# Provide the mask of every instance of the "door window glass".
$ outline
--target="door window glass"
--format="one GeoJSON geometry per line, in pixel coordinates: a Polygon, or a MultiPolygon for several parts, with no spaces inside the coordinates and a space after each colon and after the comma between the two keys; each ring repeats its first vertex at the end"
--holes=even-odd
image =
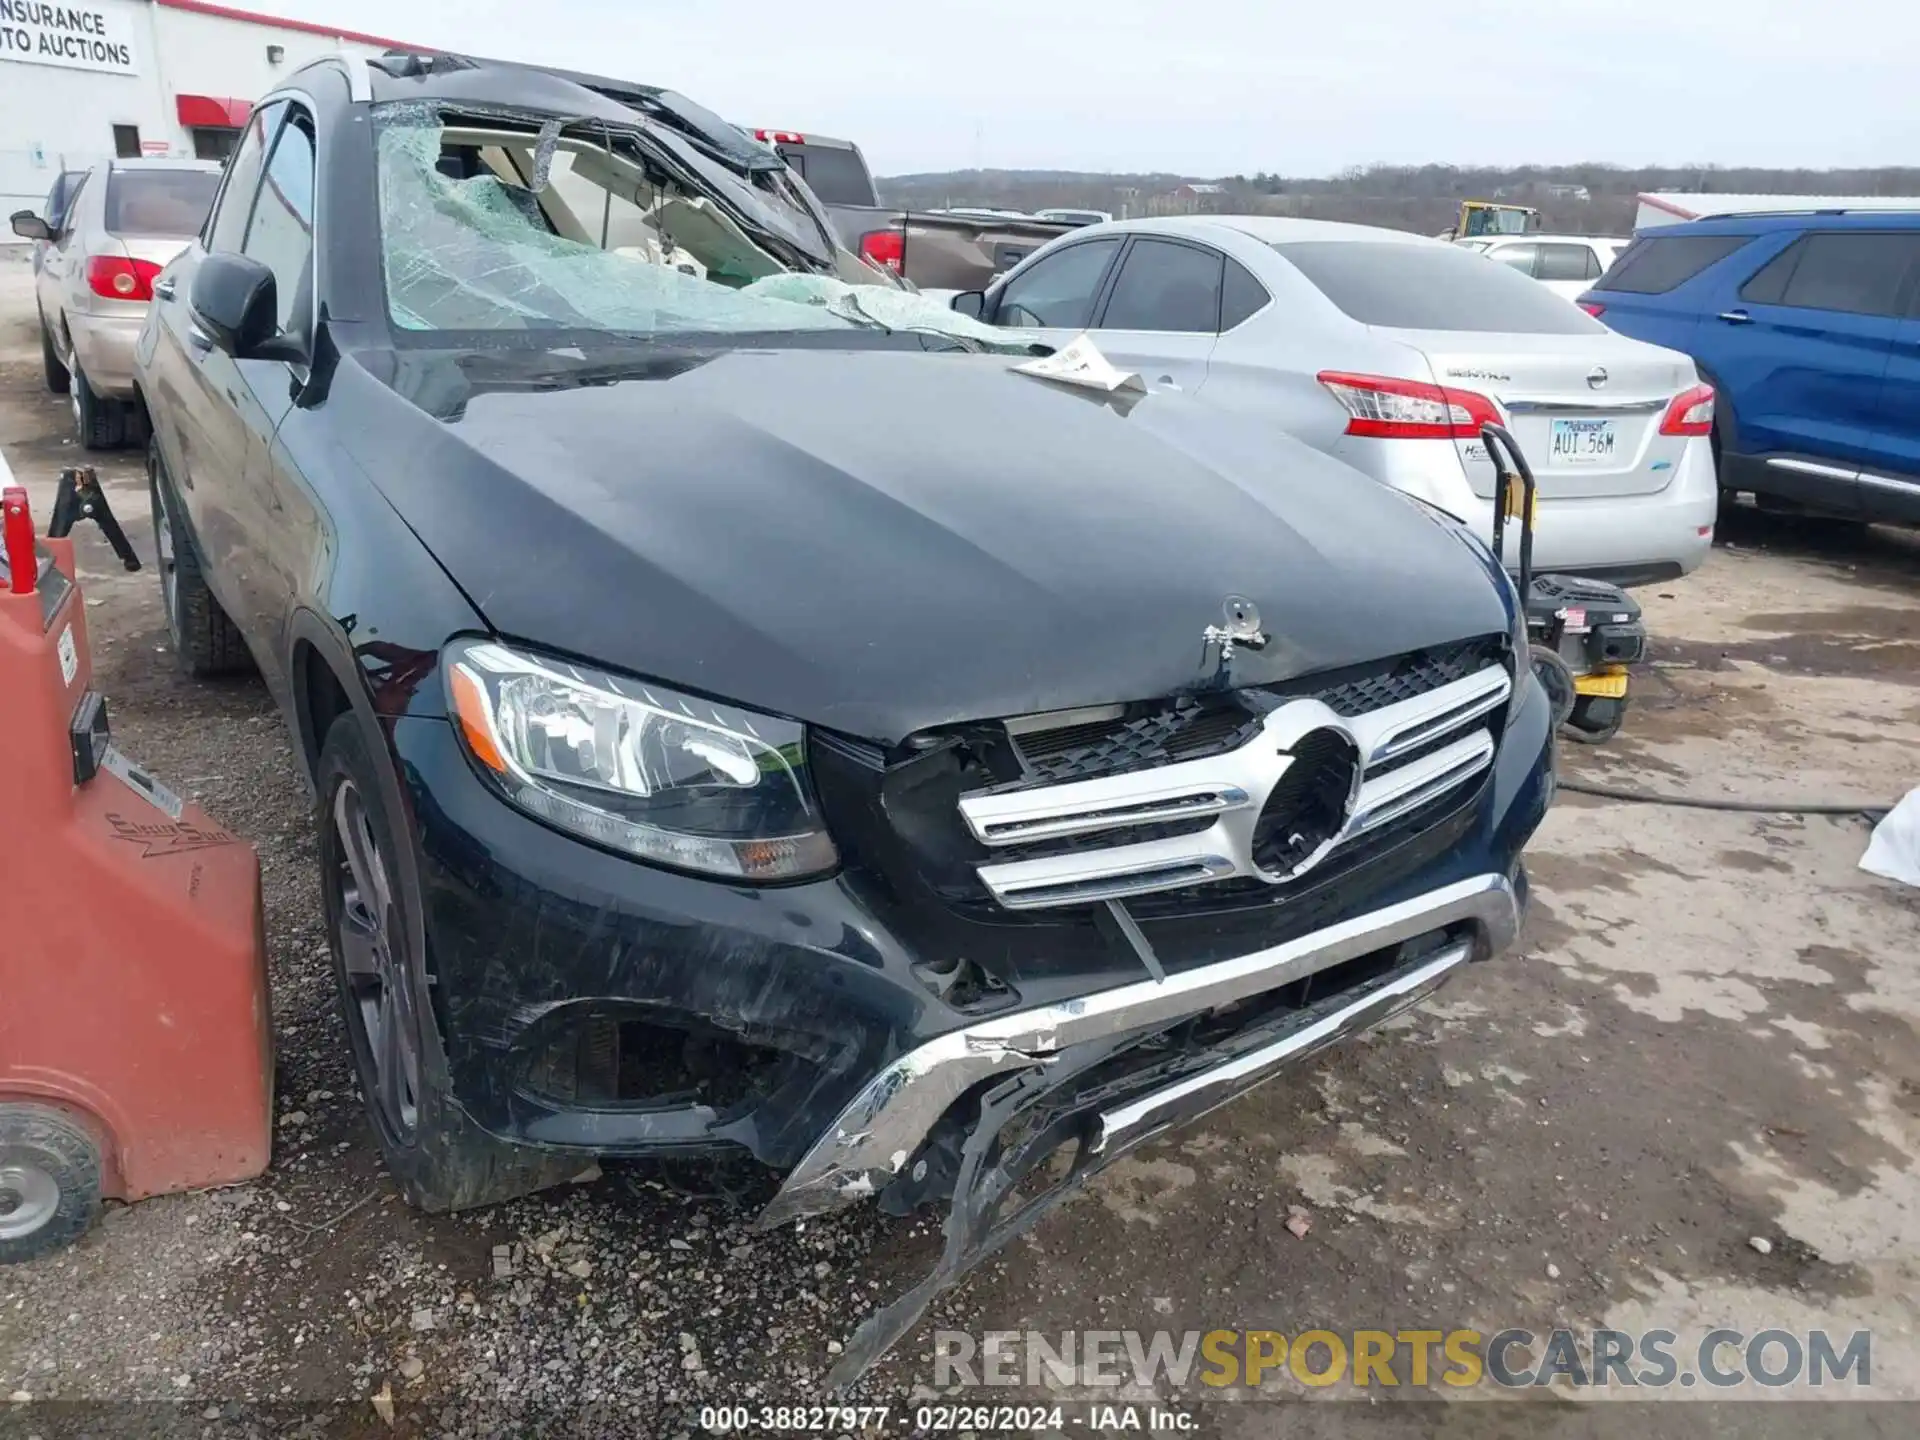
{"type": "Polygon", "coordinates": [[[1492,251],[1491,258],[1529,276],[1534,275],[1537,259],[1538,247],[1532,244],[1500,246],[1492,251]]]}
{"type": "Polygon", "coordinates": [[[994,323],[1010,326],[1037,328],[1082,328],[1090,322],[1093,303],[1107,268],[1121,242],[1115,237],[1068,246],[1045,257],[1010,281],[998,301],[994,323]]]}
{"type": "Polygon", "coordinates": [[[1625,293],[1656,294],[1668,293],[1749,242],[1751,235],[1688,235],[1684,236],[1657,236],[1637,239],[1615,260],[1598,288],[1625,293]]]}
{"type": "Polygon", "coordinates": [[[1223,256],[1213,251],[1154,239],[1137,239],[1125,258],[1100,323],[1101,329],[1214,334],[1219,326],[1223,256]]]}
{"type": "Polygon", "coordinates": [[[871,206],[878,204],[873,181],[859,152],[851,148],[800,144],[785,144],[775,147],[792,167],[801,174],[818,199],[829,205],[871,206]]]}
{"type": "Polygon", "coordinates": [[[1225,261],[1225,271],[1222,296],[1220,330],[1224,332],[1232,329],[1266,306],[1271,298],[1265,288],[1252,274],[1236,261],[1228,257],[1225,261]]]}
{"type": "Polygon", "coordinates": [[[302,292],[313,249],[314,146],[303,115],[296,111],[280,129],[243,245],[244,252],[268,266],[275,274],[279,326],[286,331],[302,292]]]}
{"type": "Polygon", "coordinates": [[[1805,251],[1804,238],[1788,246],[1772,258],[1741,287],[1739,295],[1742,300],[1752,303],[1769,304],[1783,304],[1787,286],[1805,251]]]}
{"type": "Polygon", "coordinates": [[[1597,276],[1598,272],[1592,249],[1584,244],[1558,243],[1544,243],[1539,245],[1535,277],[1542,281],[1580,281],[1597,276]]]}
{"type": "Polygon", "coordinates": [[[1867,315],[1893,316],[1896,310],[1905,276],[1920,252],[1920,235],[1830,232],[1805,236],[1795,247],[1805,249],[1786,284],[1781,304],[1791,307],[1837,311],[1867,315]]]}
{"type": "Polygon", "coordinates": [[[209,251],[237,252],[242,246],[265,154],[266,137],[283,108],[277,104],[255,110],[229,164],[211,220],[206,246],[209,251]]]}

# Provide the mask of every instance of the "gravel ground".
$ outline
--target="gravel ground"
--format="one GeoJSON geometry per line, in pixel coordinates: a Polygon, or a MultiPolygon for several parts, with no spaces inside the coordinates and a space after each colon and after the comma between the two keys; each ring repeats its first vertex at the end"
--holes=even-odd
{"type": "MultiPolygon", "coordinates": [[[[1867,832],[1858,821],[1626,806],[1565,795],[1530,853],[1538,900],[1522,950],[1468,975],[1418,1012],[1117,1165],[950,1296],[857,1393],[898,1406],[933,1398],[932,1329],[1478,1328],[1575,1326],[1871,1329],[1874,1397],[1920,1400],[1920,895],[1856,870],[1867,832]]],[[[935,1229],[858,1213],[759,1236],[747,1227],[767,1179],[703,1167],[610,1166],[597,1179],[482,1213],[438,1219],[410,1212],[387,1183],[353,1092],[320,929],[309,804],[287,740],[257,683],[191,684],[174,671],[151,574],[125,575],[91,534],[80,546],[98,672],[122,747],[258,846],[263,864],[278,1055],[279,1124],[273,1170],[255,1185],[113,1209],[75,1250],[0,1274],[0,1395],[43,1401],[163,1400],[196,1423],[276,1404],[326,1418],[332,1433],[482,1433],[588,1406],[594,1431],[690,1432],[702,1404],[808,1402],[858,1317],[914,1281],[935,1254],[935,1229]]],[[[1812,528],[1742,513],[1699,574],[1642,596],[1658,643],[1622,737],[1564,759],[1572,777],[1711,795],[1890,801],[1920,777],[1920,536],[1812,528]]],[[[64,404],[42,390],[27,268],[0,251],[0,442],[44,518],[57,468],[77,457],[64,404]]],[[[144,479],[130,453],[100,465],[121,518],[150,555],[144,479]]],[[[1196,1422],[1209,1434],[1273,1434],[1270,1407],[1212,1402],[1196,1422]]],[[[1665,1434],[1684,1405],[1636,1411],[1635,1435],[1665,1434]]],[[[1240,1401],[1304,1394],[1294,1379],[1272,1379],[1240,1401]]],[[[1343,1425],[1394,1408],[1344,1405],[1343,1425]]]]}

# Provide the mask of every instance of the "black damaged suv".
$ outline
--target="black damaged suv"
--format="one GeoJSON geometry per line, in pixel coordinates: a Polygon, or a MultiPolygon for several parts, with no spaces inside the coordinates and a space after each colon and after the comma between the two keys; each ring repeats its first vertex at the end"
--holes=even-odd
{"type": "MultiPolygon", "coordinates": [[[[588,1155],[745,1152],[785,1174],[768,1223],[875,1196],[890,1210],[951,1206],[941,1282],[1062,1192],[1008,1199],[1047,1160],[1071,1182],[1509,947],[1526,898],[1520,853],[1551,797],[1548,702],[1530,676],[1512,587],[1477,538],[1276,432],[1173,393],[1114,395],[1020,372],[1032,347],[883,282],[837,247],[818,206],[769,151],[672,93],[486,62],[399,55],[308,65],[255,109],[201,238],[162,275],[138,357],[167,614],[182,661],[196,675],[256,662],[293,731],[316,788],[326,912],[360,1083],[390,1166],[412,1201],[435,1209],[484,1203],[578,1172],[588,1155]]],[[[913,1297],[874,1333],[881,1344],[912,1317],[913,1297]]]]}

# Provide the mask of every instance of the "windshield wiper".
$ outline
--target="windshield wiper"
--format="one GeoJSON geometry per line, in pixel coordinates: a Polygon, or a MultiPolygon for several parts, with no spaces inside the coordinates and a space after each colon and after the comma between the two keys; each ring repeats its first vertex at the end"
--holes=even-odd
{"type": "Polygon", "coordinates": [[[825,308],[828,313],[864,328],[873,329],[890,336],[894,333],[893,328],[870,313],[860,304],[857,296],[850,291],[828,302],[825,308]]]}
{"type": "Polygon", "coordinates": [[[915,325],[907,327],[908,332],[925,337],[933,337],[947,341],[966,353],[973,354],[984,353],[985,347],[977,340],[971,337],[964,336],[929,325],[915,325]]]}

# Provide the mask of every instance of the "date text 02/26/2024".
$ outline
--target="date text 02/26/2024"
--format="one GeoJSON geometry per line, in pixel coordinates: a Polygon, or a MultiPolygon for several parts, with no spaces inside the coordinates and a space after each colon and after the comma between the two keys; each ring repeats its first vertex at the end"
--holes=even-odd
{"type": "Polygon", "coordinates": [[[999,1433],[1057,1433],[1067,1428],[1087,1427],[1101,1432],[1126,1431],[1177,1433],[1192,1431],[1197,1421],[1190,1412],[1160,1405],[1095,1404],[1083,1416],[1061,1406],[961,1404],[920,1405],[911,1409],[882,1405],[718,1405],[701,1407],[698,1426],[707,1433],[882,1433],[891,1428],[910,1429],[915,1434],[974,1432],[999,1433]]]}

